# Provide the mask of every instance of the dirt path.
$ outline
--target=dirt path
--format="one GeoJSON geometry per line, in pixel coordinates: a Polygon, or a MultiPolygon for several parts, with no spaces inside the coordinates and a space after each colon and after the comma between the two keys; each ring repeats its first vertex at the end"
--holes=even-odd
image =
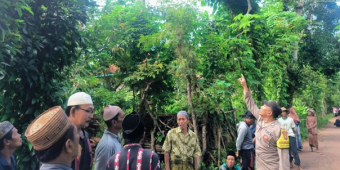
{"type": "MultiPolygon", "coordinates": [[[[339,167],[340,159],[340,128],[336,128],[333,124],[334,124],[335,118],[332,118],[329,124],[325,126],[321,131],[320,129],[318,134],[319,144],[319,148],[318,152],[311,152],[311,150],[309,146],[308,141],[303,142],[303,148],[302,152],[299,152],[302,167],[306,170],[321,170],[319,169],[328,170],[335,170],[340,169],[339,167]]],[[[294,164],[294,170],[298,169],[294,164]]]]}

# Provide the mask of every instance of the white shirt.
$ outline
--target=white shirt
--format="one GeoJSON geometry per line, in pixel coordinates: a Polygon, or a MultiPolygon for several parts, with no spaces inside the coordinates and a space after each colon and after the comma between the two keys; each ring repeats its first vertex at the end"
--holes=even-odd
{"type": "Polygon", "coordinates": [[[293,129],[297,127],[296,126],[293,119],[292,118],[287,116],[286,120],[285,118],[284,120],[282,117],[278,119],[279,123],[281,124],[281,128],[284,129],[286,129],[288,133],[288,136],[292,137],[296,137],[295,136],[293,129]]]}

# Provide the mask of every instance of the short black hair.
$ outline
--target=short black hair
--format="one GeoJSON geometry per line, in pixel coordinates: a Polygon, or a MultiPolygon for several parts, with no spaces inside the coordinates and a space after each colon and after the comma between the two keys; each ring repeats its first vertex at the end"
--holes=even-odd
{"type": "Polygon", "coordinates": [[[237,159],[236,155],[234,151],[228,151],[226,156],[226,160],[228,156],[233,156],[236,162],[237,160],[237,159]]]}
{"type": "Polygon", "coordinates": [[[66,115],[69,117],[70,115],[71,108],[74,107],[77,109],[81,108],[80,107],[80,105],[75,105],[71,106],[67,106],[65,110],[66,115]]]}
{"type": "Polygon", "coordinates": [[[141,141],[143,136],[138,137],[133,139],[124,138],[125,144],[125,145],[129,144],[138,143],[141,141]]]}
{"type": "Polygon", "coordinates": [[[58,157],[60,155],[65,144],[68,139],[74,140],[74,134],[73,132],[75,127],[72,124],[69,128],[61,138],[55,143],[50,147],[46,149],[41,151],[37,151],[35,152],[37,157],[39,161],[44,162],[48,162],[52,161],[58,157]]]}
{"type": "Polygon", "coordinates": [[[12,139],[12,130],[10,130],[0,141],[0,150],[4,149],[4,143],[3,142],[5,139],[10,140],[12,139]]]}
{"type": "MultiPolygon", "coordinates": [[[[112,120],[116,120],[117,121],[119,116],[119,112],[116,116],[109,120],[105,121],[105,124],[108,125],[106,126],[110,128],[112,125],[112,120]]],[[[103,111],[101,114],[103,115],[103,111]]]]}

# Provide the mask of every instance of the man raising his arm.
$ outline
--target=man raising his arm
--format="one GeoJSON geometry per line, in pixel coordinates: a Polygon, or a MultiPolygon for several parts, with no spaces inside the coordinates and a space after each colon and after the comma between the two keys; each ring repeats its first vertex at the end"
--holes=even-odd
{"type": "Polygon", "coordinates": [[[245,101],[247,106],[249,110],[255,117],[258,120],[257,123],[255,136],[256,140],[256,146],[255,150],[256,154],[256,165],[257,169],[262,170],[287,170],[283,166],[282,162],[287,162],[288,156],[287,152],[282,152],[282,150],[277,147],[276,143],[280,136],[280,132],[281,128],[280,123],[276,119],[282,113],[280,106],[274,101],[264,101],[264,104],[259,110],[254,100],[251,96],[251,93],[247,86],[246,80],[242,74],[242,77],[238,80],[243,87],[245,97],[245,101]]]}

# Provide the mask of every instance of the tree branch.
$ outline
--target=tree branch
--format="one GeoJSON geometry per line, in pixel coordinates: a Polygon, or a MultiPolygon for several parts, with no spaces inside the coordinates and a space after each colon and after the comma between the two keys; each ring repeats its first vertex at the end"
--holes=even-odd
{"type": "Polygon", "coordinates": [[[252,9],[250,1],[251,0],[247,0],[248,7],[246,15],[247,14],[249,14],[252,9]]]}
{"type": "Polygon", "coordinates": [[[172,127],[171,127],[161,120],[159,118],[158,121],[166,127],[170,129],[172,129],[172,127]]]}

